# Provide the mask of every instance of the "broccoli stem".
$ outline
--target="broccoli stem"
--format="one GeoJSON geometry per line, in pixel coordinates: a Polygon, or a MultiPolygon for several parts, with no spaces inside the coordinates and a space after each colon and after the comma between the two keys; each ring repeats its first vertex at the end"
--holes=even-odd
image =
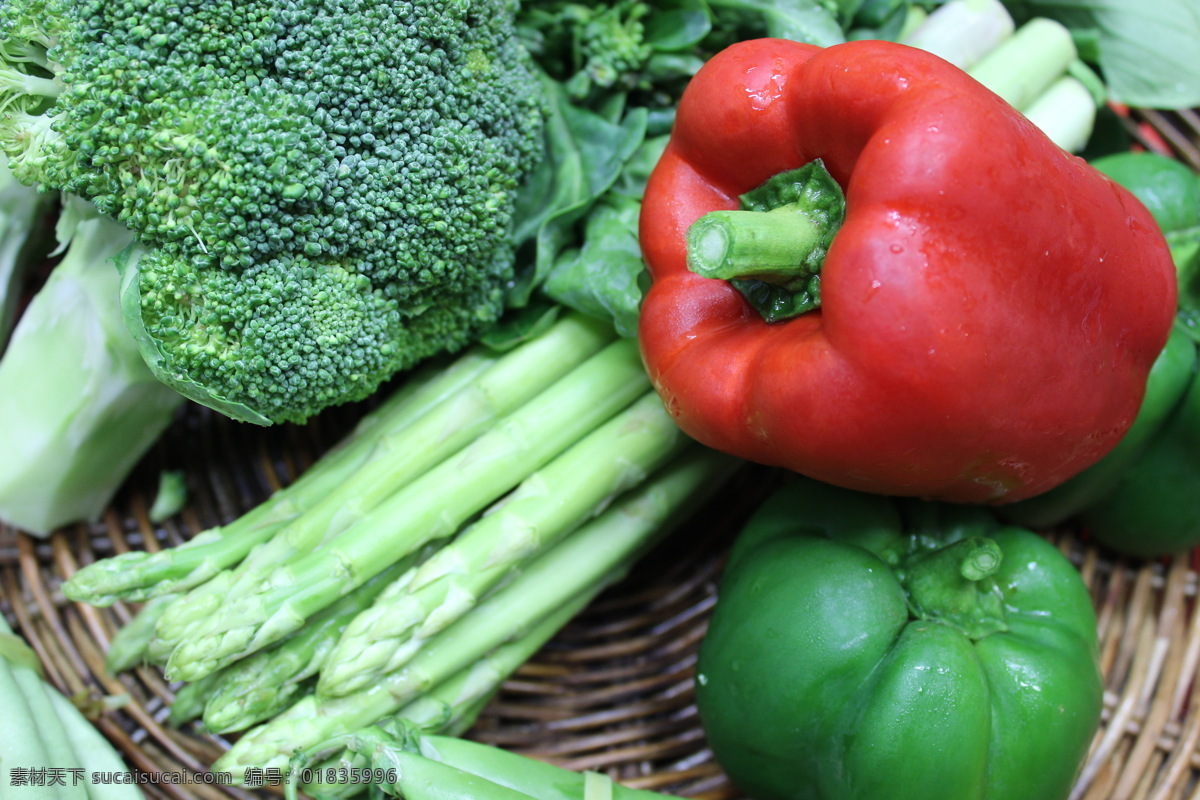
{"type": "Polygon", "coordinates": [[[597,429],[520,485],[502,504],[434,554],[406,580],[395,583],[347,627],[322,670],[317,693],[333,697],[356,691],[401,667],[424,647],[427,641],[473,609],[483,596],[504,580],[511,580],[523,567],[606,506],[615,497],[634,486],[684,447],[687,440],[652,392],[597,429]]]}
{"type": "Polygon", "coordinates": [[[246,767],[286,767],[289,757],[391,715],[506,642],[514,640],[579,596],[591,596],[623,575],[637,558],[666,534],[683,512],[720,485],[732,472],[737,461],[698,447],[684,453],[633,491],[619,498],[610,508],[537,559],[524,572],[432,640],[407,665],[357,692],[337,698],[306,697],[270,722],[249,731],[214,765],[213,770],[229,770],[236,779],[246,767]]]}
{"type": "Polygon", "coordinates": [[[456,453],[418,476],[325,546],[284,565],[272,565],[241,583],[247,588],[213,615],[180,626],[166,614],[158,624],[158,636],[178,644],[171,652],[165,669],[172,679],[195,679],[267,645],[299,627],[310,616],[413,550],[454,534],[464,522],[642,394],[649,387],[635,342],[621,339],[602,350],[456,453]]]}
{"type": "Polygon", "coordinates": [[[112,259],[131,244],[131,235],[122,225],[98,215],[89,204],[71,198],[60,223],[61,238],[70,240],[62,260],[22,314],[0,364],[0,440],[5,443],[5,457],[0,460],[0,518],[33,534],[44,535],[63,524],[97,518],[134,465],[168,425],[183,398],[153,377],[126,328],[118,304],[119,278],[112,259]]]}
{"type": "Polygon", "coordinates": [[[56,98],[64,91],[65,87],[62,83],[54,79],[29,74],[6,64],[0,66],[0,110],[11,104],[29,106],[31,101],[39,102],[56,98]]]}
{"type": "Polygon", "coordinates": [[[0,154],[0,353],[2,353],[14,323],[23,280],[32,266],[47,254],[48,248],[40,246],[48,237],[42,231],[42,217],[48,209],[53,195],[19,183],[8,168],[6,159],[0,154]]]}

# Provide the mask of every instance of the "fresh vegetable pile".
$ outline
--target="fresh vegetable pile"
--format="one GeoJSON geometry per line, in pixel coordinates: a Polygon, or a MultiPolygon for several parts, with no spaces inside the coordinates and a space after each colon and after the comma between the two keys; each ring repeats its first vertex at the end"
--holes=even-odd
{"type": "MultiPolygon", "coordinates": [[[[62,587],[72,602],[144,602],[107,653],[112,672],[149,662],[178,684],[170,720],[230,736],[233,747],[212,766],[239,782],[270,768],[315,797],[349,797],[365,787],[321,777],[370,766],[379,794],[549,800],[656,797],[460,740],[502,681],[751,460],[782,485],[735,542],[698,670],[698,703],[715,757],[753,798],[1066,798],[1098,722],[1101,690],[1093,608],[1075,567],[1029,527],[1076,521],[1122,552],[1166,553],[1200,542],[1200,510],[1163,497],[1199,488],[1195,270],[1200,260],[1200,181],[1184,167],[1070,155],[1094,146],[1105,100],[1200,105],[1200,89],[1173,77],[1196,63],[1183,25],[1132,24],[1118,7],[1054,19],[1039,4],[866,2],[621,0],[611,2],[177,3],[11,0],[0,5],[0,150],[5,154],[0,265],[9,308],[31,293],[0,363],[0,436],[20,447],[0,468],[0,518],[36,534],[95,516],[183,403],[198,402],[242,422],[302,424],[332,405],[371,398],[359,426],[297,479],[246,512],[173,547],[86,563],[62,587]],[[1152,58],[1132,58],[1123,45],[1131,31],[1159,38],[1152,58]],[[1139,538],[1139,524],[1157,514],[1156,538],[1139,538]],[[42,234],[56,218],[59,249],[42,234]]],[[[166,476],[155,517],[179,507],[178,476],[166,476]]]]}

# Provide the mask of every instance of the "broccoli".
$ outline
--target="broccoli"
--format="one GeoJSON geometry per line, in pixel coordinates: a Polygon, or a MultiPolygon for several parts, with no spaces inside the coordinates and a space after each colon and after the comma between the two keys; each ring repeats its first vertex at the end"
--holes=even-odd
{"type": "Polygon", "coordinates": [[[363,0],[198,0],[158,3],[141,0],[10,0],[0,8],[0,145],[20,180],[79,194],[132,231],[145,250],[122,264],[125,318],[154,374],[186,396],[236,418],[261,424],[303,421],[327,406],[365,398],[385,379],[433,354],[459,350],[501,315],[513,270],[512,220],[515,190],[542,153],[543,102],[531,60],[515,34],[513,0],[414,0],[380,3],[363,0]]]}

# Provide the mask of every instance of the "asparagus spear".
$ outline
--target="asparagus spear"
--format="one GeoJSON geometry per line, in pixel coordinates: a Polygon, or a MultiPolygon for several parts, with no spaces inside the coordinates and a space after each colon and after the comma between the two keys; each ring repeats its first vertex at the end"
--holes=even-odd
{"type": "MultiPolygon", "coordinates": [[[[421,730],[456,735],[466,731],[504,681],[532,656],[593,599],[601,587],[596,587],[570,600],[514,641],[501,645],[481,659],[406,705],[394,714],[394,719],[421,730]]],[[[341,736],[312,747],[306,755],[305,763],[317,762],[318,766],[310,770],[304,788],[307,793],[324,798],[353,796],[357,787],[335,783],[339,766],[347,771],[352,766],[362,766],[362,759],[347,751],[341,736]]]]}
{"type": "MultiPolygon", "coordinates": [[[[440,800],[444,798],[470,798],[474,800],[511,800],[516,797],[537,800],[666,800],[667,795],[627,787],[600,773],[572,771],[492,746],[463,739],[426,733],[405,720],[393,720],[382,724],[365,728],[343,737],[347,761],[373,769],[385,780],[378,787],[387,793],[410,800],[440,800]]],[[[318,790],[313,794],[322,798],[325,794],[318,790]]]]}
{"type": "Polygon", "coordinates": [[[140,551],[128,552],[84,566],[62,585],[65,594],[71,599],[103,607],[119,600],[138,601],[182,591],[208,580],[217,571],[242,560],[254,546],[266,540],[307,507],[341,484],[374,453],[378,439],[404,428],[482,372],[496,357],[481,349],[468,352],[449,367],[431,368],[417,373],[384,403],[366,416],[348,436],[290,484],[273,493],[266,501],[224,526],[203,531],[182,545],[152,553],[140,551]]]}
{"type": "Polygon", "coordinates": [[[337,735],[368,725],[406,705],[504,642],[512,640],[583,592],[595,591],[622,575],[640,554],[668,531],[667,522],[726,479],[736,461],[698,447],[684,453],[643,485],[619,499],[613,506],[536,560],[522,575],[481,603],[475,609],[433,639],[404,668],[383,677],[374,685],[343,697],[322,699],[307,697],[270,722],[246,733],[213,767],[239,775],[246,767],[285,767],[289,756],[297,750],[306,750],[337,735]]]}
{"type": "Polygon", "coordinates": [[[453,391],[440,396],[422,417],[379,434],[361,435],[375,443],[373,457],[351,475],[343,476],[319,498],[309,491],[307,509],[276,528],[234,569],[220,571],[165,611],[149,648],[150,659],[164,664],[191,626],[202,628],[207,620],[219,615],[229,596],[250,596],[261,588],[262,575],[309,552],[364,517],[383,500],[469,443],[472,439],[590,357],[614,337],[610,328],[574,313],[561,320],[547,332],[515,349],[453,391]]]}
{"type": "Polygon", "coordinates": [[[158,620],[178,595],[171,594],[153,597],[138,611],[130,621],[119,629],[110,644],[106,657],[105,666],[108,673],[113,675],[136,666],[143,661],[148,660],[147,653],[149,643],[158,620]]]}
{"type": "Polygon", "coordinates": [[[333,649],[339,636],[351,619],[368,607],[387,586],[417,562],[423,554],[416,554],[394,564],[316,615],[302,628],[276,645],[235,663],[214,674],[219,676],[208,689],[203,712],[203,723],[209,731],[225,733],[244,729],[285,709],[310,683],[307,679],[315,675],[333,649]]]}
{"type": "Polygon", "coordinates": [[[605,348],[456,454],[415,479],[326,546],[281,567],[264,570],[261,577],[246,580],[247,591],[217,613],[186,626],[167,625],[169,613],[158,622],[157,635],[179,644],[172,651],[165,668],[170,679],[193,680],[264,647],[303,625],[307,618],[416,548],[455,534],[466,520],[508,492],[523,479],[646,391],[648,384],[634,341],[621,339],[605,348]]]}
{"type": "Polygon", "coordinates": [[[543,469],[527,478],[505,502],[432,556],[407,579],[390,586],[373,605],[350,623],[321,672],[317,692],[329,696],[346,695],[397,669],[422,648],[426,641],[473,608],[487,590],[515,576],[517,570],[605,507],[616,496],[643,481],[647,475],[680,451],[687,441],[653,392],[601,426],[543,469]]]}
{"type": "Polygon", "coordinates": [[[610,327],[574,313],[561,320],[547,332],[517,348],[431,407],[420,420],[396,429],[387,437],[371,436],[379,441],[373,458],[279,529],[278,533],[251,552],[235,570],[193,590],[184,602],[169,610],[162,629],[176,628],[215,615],[229,596],[240,596],[254,592],[263,570],[272,569],[310,551],[352,526],[396,491],[476,438],[503,416],[512,412],[586,360],[614,338],[610,327]]]}
{"type": "Polygon", "coordinates": [[[171,703],[168,718],[168,724],[177,728],[193,720],[199,719],[203,714],[205,706],[213,689],[222,676],[223,670],[211,674],[197,681],[185,684],[177,690],[171,703]]]}

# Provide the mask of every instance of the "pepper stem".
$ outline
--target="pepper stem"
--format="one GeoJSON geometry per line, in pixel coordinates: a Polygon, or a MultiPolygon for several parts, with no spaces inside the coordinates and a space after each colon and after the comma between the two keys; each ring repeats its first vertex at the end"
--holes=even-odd
{"type": "Polygon", "coordinates": [[[1002,551],[993,539],[982,537],[971,537],[939,549],[908,564],[905,573],[904,580],[913,612],[920,618],[945,622],[959,628],[973,640],[1005,629],[1002,599],[992,578],[1002,563],[1002,551]]]}
{"type": "Polygon", "coordinates": [[[689,268],[702,276],[726,280],[737,279],[754,279],[778,284],[787,283],[797,277],[808,277],[816,273],[805,261],[813,250],[821,246],[823,237],[820,226],[796,206],[784,206],[764,213],[742,210],[715,211],[703,216],[688,232],[689,268]]]}
{"type": "Polygon", "coordinates": [[[820,269],[832,240],[845,216],[845,199],[840,187],[818,158],[800,167],[780,173],[740,197],[741,209],[712,211],[693,223],[687,234],[688,268],[705,277],[729,281],[768,322],[784,321],[820,306],[820,269]]]}

